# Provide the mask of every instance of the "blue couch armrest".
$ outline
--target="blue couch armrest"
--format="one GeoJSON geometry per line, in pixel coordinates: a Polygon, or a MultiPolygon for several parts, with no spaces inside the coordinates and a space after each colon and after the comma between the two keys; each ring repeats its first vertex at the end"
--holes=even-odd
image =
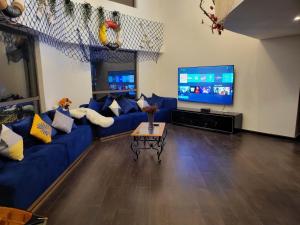
{"type": "Polygon", "coordinates": [[[78,107],[80,108],[88,108],[89,104],[83,104],[78,107]]]}
{"type": "Polygon", "coordinates": [[[164,97],[164,107],[162,107],[168,109],[173,110],[177,109],[177,100],[176,98],[172,98],[164,97]]]}

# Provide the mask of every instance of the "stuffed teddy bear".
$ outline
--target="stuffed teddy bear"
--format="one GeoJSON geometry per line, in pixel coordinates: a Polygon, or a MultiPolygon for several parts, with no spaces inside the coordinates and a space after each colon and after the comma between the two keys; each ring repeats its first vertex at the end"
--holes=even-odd
{"type": "Polygon", "coordinates": [[[66,110],[69,110],[69,108],[72,103],[72,101],[68,98],[64,98],[60,100],[58,104],[59,104],[59,106],[66,110]]]}

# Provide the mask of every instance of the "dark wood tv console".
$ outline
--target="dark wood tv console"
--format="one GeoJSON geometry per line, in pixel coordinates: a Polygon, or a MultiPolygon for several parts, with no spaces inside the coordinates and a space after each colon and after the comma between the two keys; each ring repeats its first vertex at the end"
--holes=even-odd
{"type": "Polygon", "coordinates": [[[183,108],[179,108],[179,109],[172,111],[172,123],[178,125],[187,126],[196,128],[200,128],[209,130],[222,132],[227,133],[234,133],[242,129],[242,123],[243,115],[240,113],[224,112],[212,111],[209,113],[204,113],[199,110],[187,109],[183,108]]]}

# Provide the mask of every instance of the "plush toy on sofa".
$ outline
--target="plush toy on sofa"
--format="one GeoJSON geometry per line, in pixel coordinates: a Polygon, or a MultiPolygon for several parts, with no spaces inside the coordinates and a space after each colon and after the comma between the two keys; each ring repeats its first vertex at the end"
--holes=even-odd
{"type": "Polygon", "coordinates": [[[72,103],[72,101],[68,98],[64,98],[60,100],[58,104],[59,104],[59,106],[66,110],[69,110],[69,108],[72,103]]]}

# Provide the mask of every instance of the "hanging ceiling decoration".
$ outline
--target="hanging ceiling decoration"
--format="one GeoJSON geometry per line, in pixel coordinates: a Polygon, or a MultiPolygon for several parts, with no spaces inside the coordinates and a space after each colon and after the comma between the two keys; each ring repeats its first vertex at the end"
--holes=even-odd
{"type": "MultiPolygon", "coordinates": [[[[211,24],[212,25],[209,25],[211,28],[212,33],[214,33],[215,29],[217,31],[219,35],[221,35],[224,29],[224,25],[223,21],[219,21],[218,18],[215,13],[215,0],[210,0],[212,4],[209,7],[209,9],[205,9],[204,3],[206,2],[203,0],[201,0],[200,3],[200,8],[201,10],[208,19],[210,20],[211,24]]],[[[204,19],[202,19],[202,24],[205,24],[204,19]]]]}
{"type": "MultiPolygon", "coordinates": [[[[68,56],[80,61],[87,62],[98,60],[107,60],[112,58],[107,56],[107,52],[114,52],[115,57],[120,50],[133,51],[137,51],[139,60],[157,60],[163,44],[163,24],[135,17],[122,14],[118,11],[113,12],[105,10],[101,7],[97,8],[93,8],[89,3],[75,3],[70,0],[25,0],[26,9],[21,16],[13,19],[8,17],[4,18],[0,18],[0,24],[11,26],[21,32],[30,34],[38,38],[38,40],[56,48],[68,56]],[[151,37],[151,43],[145,40],[145,32],[147,37],[151,37]],[[143,26],[140,24],[146,24],[147,30],[143,26]],[[106,54],[100,54],[102,50],[106,54]],[[96,57],[95,52],[99,53],[96,57]]],[[[120,53],[120,59],[124,59],[123,54],[120,53]]]]}

